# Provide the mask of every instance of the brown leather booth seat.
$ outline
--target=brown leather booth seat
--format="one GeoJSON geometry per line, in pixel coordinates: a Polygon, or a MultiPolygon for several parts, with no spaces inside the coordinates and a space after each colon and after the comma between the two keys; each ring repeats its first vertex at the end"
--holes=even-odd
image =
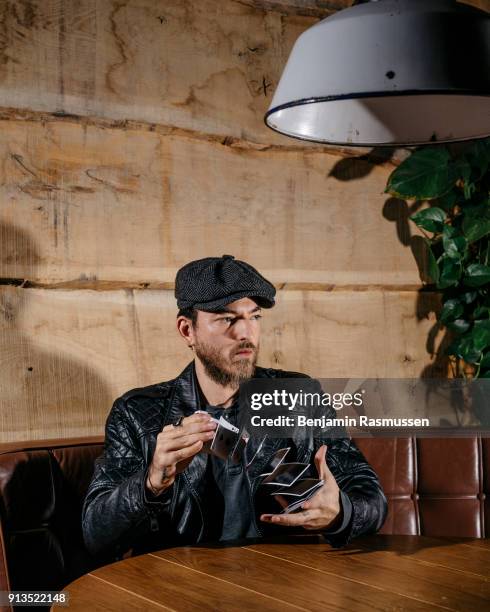
{"type": "Polygon", "coordinates": [[[394,438],[357,439],[356,443],[379,475],[389,503],[388,516],[380,533],[391,534],[485,538],[490,536],[490,439],[477,437],[447,439],[425,438],[394,438]]]}
{"type": "MultiPolygon", "coordinates": [[[[82,503],[92,475],[94,460],[103,450],[102,438],[31,444],[31,449],[21,444],[0,447],[0,524],[4,539],[0,541],[0,588],[4,590],[58,590],[75,578],[106,561],[91,558],[83,546],[80,519],[82,503]]],[[[384,438],[356,440],[357,444],[378,473],[389,501],[389,514],[381,533],[466,537],[487,537],[490,531],[490,440],[472,437],[463,439],[394,439],[384,438]]]]}
{"type": "Polygon", "coordinates": [[[0,590],[58,590],[75,578],[101,564],[101,560],[91,558],[84,546],[81,530],[81,508],[93,471],[94,460],[103,452],[103,438],[92,438],[45,442],[0,445],[0,525],[3,538],[0,554],[0,590]],[[5,572],[1,571],[4,558],[5,572]]]}

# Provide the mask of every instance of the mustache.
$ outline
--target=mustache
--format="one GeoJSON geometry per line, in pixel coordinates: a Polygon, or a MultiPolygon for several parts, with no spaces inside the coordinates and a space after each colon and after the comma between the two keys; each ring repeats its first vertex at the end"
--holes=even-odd
{"type": "Polygon", "coordinates": [[[256,352],[257,348],[252,342],[248,341],[244,341],[239,345],[233,353],[233,357],[235,355],[242,350],[247,349],[252,349],[256,352]]]}

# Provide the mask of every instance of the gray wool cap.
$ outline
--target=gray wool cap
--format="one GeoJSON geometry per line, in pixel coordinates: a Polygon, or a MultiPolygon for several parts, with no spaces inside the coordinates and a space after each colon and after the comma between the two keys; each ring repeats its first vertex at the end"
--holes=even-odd
{"type": "Polygon", "coordinates": [[[253,299],[260,307],[269,308],[275,305],[275,287],[259,273],[256,269],[246,262],[235,259],[233,255],[224,255],[220,257],[209,257],[190,262],[178,270],[175,281],[175,295],[179,309],[193,307],[197,309],[211,312],[220,310],[228,304],[236,300],[246,297],[253,299]]]}

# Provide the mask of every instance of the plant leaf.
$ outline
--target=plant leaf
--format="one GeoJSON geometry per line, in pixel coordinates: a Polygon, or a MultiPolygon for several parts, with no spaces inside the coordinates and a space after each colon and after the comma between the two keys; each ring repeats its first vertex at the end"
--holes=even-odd
{"type": "Polygon", "coordinates": [[[446,354],[451,355],[455,355],[463,359],[468,363],[477,363],[479,360],[481,355],[481,351],[477,351],[474,346],[471,336],[467,336],[465,337],[459,338],[450,345],[446,350],[446,354]]]}
{"type": "Polygon", "coordinates": [[[448,322],[446,325],[448,329],[457,333],[460,334],[466,333],[469,329],[471,324],[467,321],[463,319],[456,319],[456,320],[448,322]]]}
{"type": "Polygon", "coordinates": [[[490,267],[482,264],[476,263],[472,263],[466,269],[465,282],[466,286],[479,287],[490,282],[490,267]]]}
{"type": "Polygon", "coordinates": [[[480,366],[484,368],[490,368],[490,352],[487,352],[483,357],[480,362],[480,366]]]}
{"type": "Polygon", "coordinates": [[[391,173],[385,191],[396,197],[421,200],[428,200],[440,197],[450,191],[457,179],[455,172],[455,167],[450,164],[450,154],[446,148],[438,146],[439,147],[424,147],[416,150],[391,173]]]}
{"type": "Polygon", "coordinates": [[[486,348],[490,346],[490,320],[480,320],[475,322],[472,332],[473,342],[475,349],[482,351],[486,348]]]}
{"type": "Polygon", "coordinates": [[[466,257],[467,253],[467,241],[465,237],[459,233],[457,229],[449,225],[444,225],[443,230],[443,247],[446,255],[451,258],[459,260],[466,257]]]}
{"type": "Polygon", "coordinates": [[[461,276],[462,267],[459,262],[457,262],[453,259],[444,256],[443,259],[442,271],[440,275],[439,280],[437,285],[439,289],[443,289],[457,284],[461,276]]]}
{"type": "Polygon", "coordinates": [[[439,320],[444,323],[448,323],[449,321],[453,321],[459,317],[463,313],[464,309],[462,304],[457,298],[453,298],[446,301],[444,304],[439,317],[439,320]]]}
{"type": "Polygon", "coordinates": [[[479,292],[475,291],[470,291],[472,292],[468,292],[462,293],[459,297],[459,298],[463,303],[467,305],[472,303],[477,297],[479,292]]]}
{"type": "Polygon", "coordinates": [[[474,318],[477,319],[482,319],[489,316],[490,312],[489,308],[485,306],[480,306],[475,309],[475,310],[473,314],[474,318]]]}
{"type": "Polygon", "coordinates": [[[478,181],[487,171],[490,165],[490,138],[475,141],[470,149],[466,151],[464,156],[472,168],[478,169],[478,173],[474,180],[478,181]]]}
{"type": "Polygon", "coordinates": [[[446,211],[449,211],[458,201],[462,197],[457,189],[452,189],[444,195],[439,197],[435,200],[434,204],[446,211]]]}
{"type": "Polygon", "coordinates": [[[432,250],[430,240],[424,238],[424,242],[426,243],[427,247],[427,260],[428,268],[427,272],[428,276],[432,279],[433,283],[437,284],[439,280],[440,276],[440,272],[438,264],[435,256],[432,250]]]}
{"type": "Polygon", "coordinates": [[[490,233],[490,206],[487,202],[474,206],[467,206],[463,207],[464,215],[462,226],[463,231],[467,239],[470,243],[475,241],[490,233]]]}
{"type": "Polygon", "coordinates": [[[446,215],[445,211],[437,207],[430,207],[410,216],[410,219],[415,222],[417,226],[432,232],[438,233],[442,232],[446,215]]]}

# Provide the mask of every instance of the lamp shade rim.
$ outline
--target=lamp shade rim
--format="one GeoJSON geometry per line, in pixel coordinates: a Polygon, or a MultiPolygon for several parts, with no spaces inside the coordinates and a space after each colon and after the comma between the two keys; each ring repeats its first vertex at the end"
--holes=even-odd
{"type": "Polygon", "coordinates": [[[361,92],[355,92],[347,94],[339,94],[301,98],[269,108],[265,114],[264,118],[267,123],[267,118],[272,114],[281,110],[292,107],[324,102],[352,99],[372,98],[379,97],[429,95],[444,95],[459,96],[490,97],[490,90],[482,90],[426,89],[412,89],[408,90],[361,92]]]}
{"type": "Polygon", "coordinates": [[[428,145],[441,145],[452,142],[458,142],[482,140],[489,137],[490,133],[483,134],[478,136],[459,137],[455,139],[443,139],[434,141],[420,140],[408,143],[406,142],[354,142],[327,140],[318,140],[318,138],[312,138],[284,132],[266,123],[267,127],[278,134],[301,141],[316,143],[320,145],[327,145],[343,147],[356,148],[388,147],[393,148],[401,147],[406,148],[428,145]]]}
{"type": "Polygon", "coordinates": [[[269,108],[265,114],[263,121],[266,126],[277,133],[299,140],[340,146],[359,147],[386,146],[417,146],[427,144],[440,144],[457,141],[474,140],[489,137],[490,133],[483,132],[482,134],[463,137],[450,138],[431,141],[427,140],[419,140],[407,143],[406,141],[394,142],[353,142],[349,141],[320,139],[286,131],[271,124],[270,117],[281,110],[325,102],[369,98],[412,96],[423,95],[446,95],[455,96],[490,97],[490,91],[462,90],[424,90],[401,90],[390,92],[383,91],[355,93],[338,95],[309,97],[295,100],[269,108]]]}

